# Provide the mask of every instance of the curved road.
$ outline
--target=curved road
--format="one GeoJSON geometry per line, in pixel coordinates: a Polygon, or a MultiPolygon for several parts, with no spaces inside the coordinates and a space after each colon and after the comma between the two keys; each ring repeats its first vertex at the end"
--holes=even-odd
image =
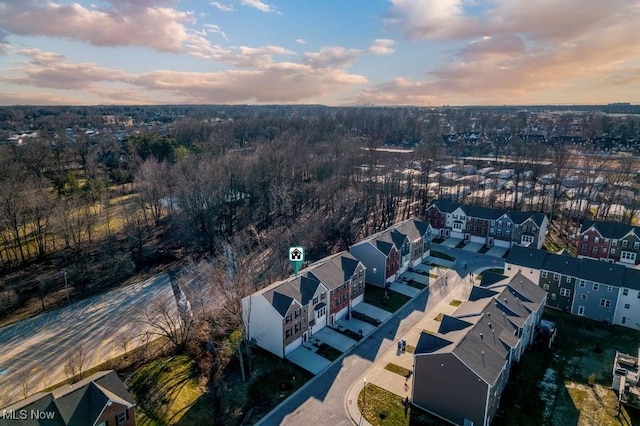
{"type": "Polygon", "coordinates": [[[390,319],[325,370],[315,377],[261,420],[257,425],[300,425],[327,426],[352,425],[353,423],[345,409],[345,399],[350,386],[368,370],[378,357],[383,355],[392,346],[396,344],[397,337],[407,334],[424,314],[441,301],[447,294],[460,286],[466,274],[490,267],[504,267],[504,260],[493,257],[438,245],[434,245],[435,250],[449,254],[457,259],[456,264],[441,277],[432,283],[415,298],[393,315],[390,319]],[[443,276],[448,276],[448,286],[444,288],[443,276]]]}

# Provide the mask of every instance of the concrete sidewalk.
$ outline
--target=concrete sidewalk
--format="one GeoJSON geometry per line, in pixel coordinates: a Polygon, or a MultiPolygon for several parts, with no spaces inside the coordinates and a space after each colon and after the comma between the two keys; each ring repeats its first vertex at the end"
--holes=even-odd
{"type": "MultiPolygon", "coordinates": [[[[386,365],[390,363],[406,368],[413,371],[413,354],[408,351],[402,352],[398,350],[397,345],[393,345],[383,356],[378,358],[359,380],[355,382],[348,392],[346,398],[347,410],[355,424],[362,425],[370,424],[363,419],[357,405],[358,395],[362,391],[365,377],[368,383],[374,384],[402,398],[409,397],[411,400],[412,390],[412,377],[406,378],[398,374],[385,369],[386,365]]],[[[425,313],[414,311],[406,319],[413,319],[420,317],[413,327],[406,334],[394,336],[395,342],[404,339],[408,346],[415,348],[423,330],[437,332],[440,322],[434,319],[440,314],[451,314],[459,307],[450,304],[454,300],[467,300],[473,284],[468,276],[460,277],[452,271],[443,275],[442,280],[446,279],[447,284],[443,290],[448,292],[439,302],[431,304],[427,302],[425,313]],[[447,288],[454,289],[450,292],[447,288]]]]}

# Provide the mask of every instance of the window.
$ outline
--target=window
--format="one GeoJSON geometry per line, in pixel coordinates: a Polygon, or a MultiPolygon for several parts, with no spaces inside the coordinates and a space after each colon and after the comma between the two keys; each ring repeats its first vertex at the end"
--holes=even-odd
{"type": "Polygon", "coordinates": [[[588,251],[587,250],[587,245],[584,245],[584,243],[581,247],[581,251],[584,252],[588,251]]]}
{"type": "Polygon", "coordinates": [[[292,318],[292,315],[290,314],[289,313],[286,317],[286,318],[285,322],[287,323],[291,322],[292,318]]]}
{"type": "Polygon", "coordinates": [[[628,295],[629,291],[626,287],[624,290],[623,288],[623,295],[626,296],[628,295]]]}
{"type": "Polygon", "coordinates": [[[347,294],[343,294],[343,304],[347,299],[347,294]]]}
{"type": "Polygon", "coordinates": [[[578,315],[580,316],[584,316],[585,309],[584,306],[579,306],[578,309],[578,315]]]}
{"type": "Polygon", "coordinates": [[[325,300],[326,298],[326,292],[322,292],[320,298],[322,299],[320,300],[325,300]]]}
{"type": "Polygon", "coordinates": [[[628,242],[627,240],[623,240],[622,243],[622,247],[625,248],[628,246],[628,242]]]}
{"type": "Polygon", "coordinates": [[[608,299],[600,299],[600,306],[605,308],[609,308],[611,305],[611,301],[608,299]]]}
{"type": "Polygon", "coordinates": [[[571,292],[570,290],[565,288],[561,288],[560,291],[560,295],[564,297],[569,297],[571,292]]]}
{"type": "Polygon", "coordinates": [[[572,281],[572,277],[568,276],[566,278],[566,282],[569,283],[573,282],[572,281]]]}
{"type": "Polygon", "coordinates": [[[595,237],[594,240],[595,243],[599,243],[600,240],[599,237],[595,237]]]}
{"type": "Polygon", "coordinates": [[[543,284],[543,289],[546,291],[548,291],[550,287],[549,284],[543,284]]]}
{"type": "Polygon", "coordinates": [[[522,232],[526,232],[524,233],[528,232],[528,228],[526,225],[522,227],[522,232]]]}
{"type": "Polygon", "coordinates": [[[607,285],[607,292],[611,292],[613,288],[611,288],[613,287],[609,285],[608,287],[607,285]]]}
{"type": "Polygon", "coordinates": [[[586,286],[585,280],[579,280],[579,285],[582,289],[583,288],[586,286]]]}
{"type": "Polygon", "coordinates": [[[640,298],[640,292],[639,290],[637,297],[639,300],[640,298]]]}
{"type": "Polygon", "coordinates": [[[297,334],[300,330],[300,324],[298,323],[296,323],[294,327],[294,333],[297,334]]]}
{"type": "Polygon", "coordinates": [[[342,290],[346,290],[348,286],[348,284],[349,283],[345,282],[342,288],[344,289],[342,290]]]}
{"type": "Polygon", "coordinates": [[[630,309],[630,304],[624,304],[624,308],[626,309],[630,309]]]}
{"type": "Polygon", "coordinates": [[[617,246],[618,242],[617,240],[612,240],[612,246],[615,246],[613,247],[617,246]]]}
{"type": "Polygon", "coordinates": [[[473,226],[473,232],[476,233],[477,233],[477,226],[473,226]]]}
{"type": "Polygon", "coordinates": [[[291,337],[291,330],[292,329],[288,328],[285,333],[285,338],[288,339],[291,337]]]}
{"type": "MultiPolygon", "coordinates": [[[[495,220],[491,220],[491,226],[495,226],[496,222],[495,220]]],[[[493,230],[492,231],[493,233],[493,230]]]]}
{"type": "Polygon", "coordinates": [[[125,410],[123,411],[118,413],[116,420],[117,420],[117,424],[119,425],[125,422],[128,418],[128,414],[127,410],[125,410]]]}
{"type": "Polygon", "coordinates": [[[607,253],[608,250],[607,247],[603,247],[603,253],[607,253]]]}
{"type": "Polygon", "coordinates": [[[621,260],[624,260],[635,261],[637,256],[636,253],[624,251],[622,251],[621,254],[621,260]]]}
{"type": "Polygon", "coordinates": [[[541,276],[544,278],[548,277],[547,276],[547,271],[542,271],[541,276]]]}
{"type": "Polygon", "coordinates": [[[610,251],[611,254],[615,254],[616,253],[616,249],[615,248],[611,248],[610,251]]]}
{"type": "Polygon", "coordinates": [[[508,230],[505,231],[505,236],[508,237],[510,237],[510,231],[508,230]]]}
{"type": "Polygon", "coordinates": [[[589,239],[588,235],[584,235],[583,237],[583,241],[588,242],[589,240],[589,239]]]}
{"type": "Polygon", "coordinates": [[[624,315],[622,318],[622,324],[625,324],[627,319],[624,315]]]}
{"type": "Polygon", "coordinates": [[[507,222],[507,228],[511,228],[512,224],[511,222],[507,222]]]}
{"type": "Polygon", "coordinates": [[[597,283],[593,283],[593,286],[592,287],[594,291],[600,290],[599,289],[599,284],[597,283]]]}
{"type": "Polygon", "coordinates": [[[593,254],[597,254],[598,252],[598,247],[594,247],[593,246],[592,251],[593,254]]]}
{"type": "MultiPolygon", "coordinates": [[[[297,318],[300,316],[300,311],[299,309],[294,312],[294,317],[297,318]]],[[[316,302],[318,301],[314,299],[314,304],[318,303],[316,302]]]]}
{"type": "Polygon", "coordinates": [[[581,300],[586,300],[588,299],[588,295],[586,294],[581,294],[581,300]]]}
{"type": "Polygon", "coordinates": [[[558,273],[554,273],[554,280],[558,281],[560,279],[560,275],[558,273]]]}
{"type": "Polygon", "coordinates": [[[493,228],[490,228],[490,233],[493,234],[495,233],[495,228],[491,227],[493,228]]]}
{"type": "Polygon", "coordinates": [[[608,240],[610,239],[606,238],[604,239],[604,243],[608,245],[610,241],[608,240]]]}

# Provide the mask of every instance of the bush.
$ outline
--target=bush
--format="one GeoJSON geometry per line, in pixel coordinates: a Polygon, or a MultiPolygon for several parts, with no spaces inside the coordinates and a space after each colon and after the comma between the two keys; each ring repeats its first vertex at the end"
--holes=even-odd
{"type": "Polygon", "coordinates": [[[593,373],[588,376],[587,381],[589,385],[590,386],[594,386],[594,385],[596,381],[596,375],[593,373]]]}

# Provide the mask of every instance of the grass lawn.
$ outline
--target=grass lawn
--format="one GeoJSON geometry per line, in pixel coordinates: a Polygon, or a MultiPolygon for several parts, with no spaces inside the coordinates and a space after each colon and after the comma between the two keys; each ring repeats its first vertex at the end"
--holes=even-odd
{"type": "Polygon", "coordinates": [[[434,319],[436,321],[442,321],[444,316],[444,314],[443,313],[439,313],[434,319]]]}
{"type": "Polygon", "coordinates": [[[486,272],[490,272],[502,275],[504,274],[504,268],[493,268],[483,271],[486,272]]]}
{"type": "Polygon", "coordinates": [[[339,357],[342,353],[341,351],[325,343],[322,343],[318,348],[316,352],[319,355],[329,360],[329,361],[333,361],[339,357]]]}
{"type": "Polygon", "coordinates": [[[340,329],[338,328],[334,328],[334,330],[356,341],[362,340],[363,336],[361,336],[357,333],[345,328],[340,329]]]}
{"type": "Polygon", "coordinates": [[[442,421],[415,407],[410,407],[405,415],[404,399],[373,384],[369,383],[365,387],[360,393],[358,397],[358,406],[365,419],[374,426],[444,426],[448,424],[442,421]]]}
{"type": "Polygon", "coordinates": [[[408,285],[414,288],[421,290],[425,288],[426,286],[426,285],[413,280],[409,280],[408,283],[408,285]]]}
{"type": "Polygon", "coordinates": [[[377,319],[368,316],[362,313],[356,311],[352,311],[352,318],[360,320],[366,322],[372,325],[378,327],[381,323],[381,321],[377,319]]]}
{"type": "Polygon", "coordinates": [[[408,345],[406,347],[406,352],[411,353],[415,353],[415,349],[416,349],[414,346],[408,345]]]}
{"type": "Polygon", "coordinates": [[[509,425],[539,425],[543,424],[589,426],[593,425],[612,426],[640,424],[640,412],[633,410],[622,409],[625,420],[618,419],[616,393],[610,389],[612,368],[615,351],[637,354],[640,332],[619,326],[612,326],[546,308],[544,317],[557,323],[558,333],[552,349],[530,348],[525,352],[519,364],[513,367],[507,387],[503,393],[500,410],[502,415],[493,422],[494,426],[509,425]],[[588,377],[593,374],[595,378],[595,386],[589,386],[588,377]]]}
{"type": "Polygon", "coordinates": [[[455,261],[455,258],[447,254],[437,251],[431,250],[430,252],[430,256],[434,257],[439,258],[450,261],[455,261]]]}
{"type": "Polygon", "coordinates": [[[372,285],[367,284],[365,290],[364,301],[370,304],[393,313],[395,312],[412,298],[410,297],[396,292],[372,285]],[[385,301],[385,291],[387,295],[387,297],[385,301]]]}
{"type": "Polygon", "coordinates": [[[455,299],[450,302],[451,307],[452,306],[460,306],[463,302],[459,300],[455,299]]]}
{"type": "Polygon", "coordinates": [[[184,415],[189,411],[189,417],[195,421],[206,422],[212,415],[210,406],[200,404],[197,412],[189,409],[205,394],[205,387],[199,380],[193,361],[187,355],[180,355],[161,358],[147,364],[135,371],[129,380],[129,387],[139,403],[136,412],[137,424],[141,426],[151,426],[176,423],[182,420],[184,415]]]}
{"type": "Polygon", "coordinates": [[[393,363],[388,363],[384,368],[387,370],[407,378],[411,376],[412,372],[412,370],[406,368],[393,363]]]}

